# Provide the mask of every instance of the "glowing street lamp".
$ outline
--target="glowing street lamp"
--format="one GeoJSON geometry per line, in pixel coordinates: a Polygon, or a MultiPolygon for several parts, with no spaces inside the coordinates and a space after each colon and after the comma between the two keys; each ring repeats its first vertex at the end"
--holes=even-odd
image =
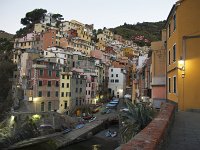
{"type": "Polygon", "coordinates": [[[185,76],[185,61],[181,58],[178,62],[178,70],[179,68],[182,72],[181,76],[182,76],[183,79],[185,76]]]}
{"type": "Polygon", "coordinates": [[[33,98],[33,102],[35,103],[35,113],[37,109],[37,103],[36,102],[40,99],[37,97],[35,98],[33,98]]]}

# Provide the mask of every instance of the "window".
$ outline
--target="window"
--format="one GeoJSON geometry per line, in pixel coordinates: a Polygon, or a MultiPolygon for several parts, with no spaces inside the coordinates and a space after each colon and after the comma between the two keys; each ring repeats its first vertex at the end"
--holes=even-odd
{"type": "Polygon", "coordinates": [[[168,52],[168,65],[170,65],[170,49],[168,52]]]}
{"type": "Polygon", "coordinates": [[[86,96],[87,94],[87,89],[86,91],[86,96]]]}
{"type": "Polygon", "coordinates": [[[90,84],[89,82],[89,86],[90,88],[90,84]]]}
{"type": "Polygon", "coordinates": [[[119,83],[119,80],[117,79],[116,78],[115,83],[119,83]]]}
{"type": "Polygon", "coordinates": [[[55,97],[58,97],[58,91],[55,92],[55,97]]]}
{"type": "Polygon", "coordinates": [[[174,26],[174,30],[176,30],[176,14],[174,14],[173,19],[174,26]]]}
{"type": "Polygon", "coordinates": [[[62,75],[62,79],[65,79],[65,75],[62,75]]]}
{"type": "Polygon", "coordinates": [[[173,60],[175,63],[176,59],[176,45],[177,44],[173,45],[173,60]]]}
{"type": "Polygon", "coordinates": [[[80,84],[82,84],[82,80],[80,80],[80,84]]]}
{"type": "Polygon", "coordinates": [[[48,102],[48,111],[51,111],[51,102],[48,102]]]}
{"type": "Polygon", "coordinates": [[[62,88],[64,88],[64,83],[62,83],[62,88]]]}
{"type": "Polygon", "coordinates": [[[82,88],[80,88],[80,93],[82,93],[82,88]]]}
{"type": "Polygon", "coordinates": [[[69,88],[69,83],[67,83],[67,88],[69,88]]]}
{"type": "Polygon", "coordinates": [[[67,79],[69,79],[69,75],[67,75],[67,79]]]}
{"type": "Polygon", "coordinates": [[[118,74],[116,74],[116,77],[118,77],[118,74]]]}
{"type": "Polygon", "coordinates": [[[48,81],[48,87],[51,87],[51,81],[48,81]]]}
{"type": "Polygon", "coordinates": [[[171,78],[168,78],[168,93],[171,93],[171,78]]]}
{"type": "Polygon", "coordinates": [[[48,72],[48,76],[51,77],[52,75],[52,71],[49,70],[48,72]]]}
{"type": "Polygon", "coordinates": [[[39,86],[42,86],[42,83],[44,82],[40,81],[38,83],[39,86]]]}
{"type": "Polygon", "coordinates": [[[111,69],[111,72],[113,72],[113,69],[111,69]]]}
{"type": "Polygon", "coordinates": [[[88,95],[90,95],[90,89],[88,92],[88,95]]]}
{"type": "Polygon", "coordinates": [[[113,74],[111,74],[111,77],[113,77],[113,74]]]}
{"type": "Polygon", "coordinates": [[[76,107],[78,104],[78,99],[76,99],[76,107]]]}
{"type": "Polygon", "coordinates": [[[114,83],[114,79],[111,79],[110,82],[113,83],[114,83]]]}
{"type": "Polygon", "coordinates": [[[56,71],[56,77],[59,77],[59,71],[56,71]]]}
{"type": "Polygon", "coordinates": [[[66,92],[66,97],[68,97],[68,92],[66,92]]]}
{"type": "Polygon", "coordinates": [[[173,79],[173,92],[176,93],[176,76],[174,76],[173,79]]]}
{"type": "Polygon", "coordinates": [[[170,38],[171,34],[171,26],[169,22],[168,29],[168,35],[170,38]]]}
{"type": "Polygon", "coordinates": [[[38,97],[42,97],[42,91],[38,91],[38,97]]]}
{"type": "Polygon", "coordinates": [[[64,97],[64,92],[61,92],[61,97],[64,97]]]}
{"type": "Polygon", "coordinates": [[[59,83],[60,82],[56,81],[56,87],[59,87],[59,83]]]}
{"type": "Polygon", "coordinates": [[[40,69],[39,74],[41,76],[43,76],[44,71],[42,70],[44,69],[40,69]]]}
{"type": "Polygon", "coordinates": [[[41,102],[41,110],[43,113],[44,109],[44,102],[41,102]]]}
{"type": "Polygon", "coordinates": [[[76,94],[78,92],[78,88],[76,88],[76,94]]]}
{"type": "Polygon", "coordinates": [[[64,109],[67,109],[67,101],[65,101],[64,104],[64,109]]]}
{"type": "Polygon", "coordinates": [[[76,84],[78,84],[78,79],[76,79],[76,84]]]}
{"type": "Polygon", "coordinates": [[[71,92],[69,92],[69,97],[71,97],[71,92]]]}
{"type": "Polygon", "coordinates": [[[47,97],[50,97],[50,91],[47,92],[47,97]]]}

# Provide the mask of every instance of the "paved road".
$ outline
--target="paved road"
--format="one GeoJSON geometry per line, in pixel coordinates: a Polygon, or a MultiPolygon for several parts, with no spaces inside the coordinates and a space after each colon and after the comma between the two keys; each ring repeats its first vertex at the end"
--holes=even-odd
{"type": "Polygon", "coordinates": [[[175,120],[171,133],[169,140],[169,144],[168,145],[167,150],[200,150],[200,113],[194,112],[177,112],[176,115],[175,120]]]}

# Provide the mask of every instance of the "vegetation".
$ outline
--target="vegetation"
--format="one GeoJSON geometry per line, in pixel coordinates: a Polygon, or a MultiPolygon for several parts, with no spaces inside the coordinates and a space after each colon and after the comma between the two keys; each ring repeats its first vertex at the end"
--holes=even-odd
{"type": "Polygon", "coordinates": [[[128,100],[126,100],[126,103],[129,110],[128,112],[122,112],[119,117],[120,117],[121,127],[120,126],[121,141],[122,143],[126,143],[139,132],[145,127],[148,125],[148,124],[152,119],[154,115],[154,112],[152,108],[148,105],[144,103],[141,103],[134,105],[128,100]]]}
{"type": "Polygon", "coordinates": [[[9,40],[6,38],[0,38],[0,71],[1,69],[0,78],[0,113],[0,121],[3,120],[6,116],[5,114],[9,111],[12,106],[13,101],[12,100],[12,94],[11,83],[9,80],[10,77],[11,79],[13,75],[13,71],[17,68],[16,67],[12,62],[12,60],[11,60],[13,56],[12,51],[13,47],[13,43],[9,40]]]}
{"type": "Polygon", "coordinates": [[[23,123],[17,126],[17,119],[12,120],[12,115],[11,117],[7,119],[4,123],[0,124],[0,149],[3,148],[5,148],[13,144],[22,140],[23,140],[39,136],[40,134],[35,123],[31,118],[27,118],[23,123]]]}
{"type": "Polygon", "coordinates": [[[12,39],[14,35],[1,30],[0,31],[0,39],[3,38],[10,40],[12,39]]]}
{"type": "Polygon", "coordinates": [[[119,26],[115,28],[111,28],[110,30],[114,32],[116,34],[120,35],[125,39],[129,40],[133,40],[136,43],[141,46],[147,45],[151,45],[150,44],[151,41],[155,41],[160,40],[161,36],[161,30],[162,30],[165,23],[165,21],[160,21],[158,22],[146,22],[134,24],[130,24],[124,23],[124,25],[119,26]],[[135,38],[136,37],[141,35],[142,37],[143,35],[146,40],[147,38],[149,42],[145,42],[144,40],[139,41],[141,40],[136,41],[135,38]]]}
{"type": "Polygon", "coordinates": [[[53,18],[56,20],[56,27],[60,27],[59,26],[61,22],[61,20],[63,20],[62,16],[63,17],[61,14],[53,14],[52,17],[53,18]]]}
{"type": "Polygon", "coordinates": [[[44,17],[44,16],[47,12],[47,10],[43,9],[34,9],[33,11],[26,13],[26,16],[25,17],[21,19],[21,24],[26,26],[30,26],[40,22],[41,18],[44,17]]]}
{"type": "Polygon", "coordinates": [[[21,24],[25,26],[24,28],[20,28],[17,32],[16,30],[16,37],[19,37],[24,35],[31,31],[32,31],[32,30],[34,26],[34,24],[39,23],[42,17],[44,17],[44,16],[47,12],[47,10],[43,9],[34,9],[33,11],[27,12],[24,18],[21,18],[21,24]]]}
{"type": "MultiPolygon", "coordinates": [[[[39,23],[42,18],[44,17],[47,12],[47,10],[45,9],[34,9],[33,11],[27,12],[24,18],[21,18],[21,24],[25,26],[24,28],[20,28],[16,33],[15,37],[20,37],[32,31],[34,26],[34,24],[39,23]]],[[[63,19],[61,14],[53,14],[52,17],[53,18],[56,20],[56,27],[59,27],[60,24],[63,19]]],[[[48,23],[47,25],[51,26],[52,25],[48,23]]]]}

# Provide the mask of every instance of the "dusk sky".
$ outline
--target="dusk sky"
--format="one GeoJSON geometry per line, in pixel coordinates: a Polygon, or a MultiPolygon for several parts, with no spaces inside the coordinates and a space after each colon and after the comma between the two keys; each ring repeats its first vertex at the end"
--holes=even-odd
{"type": "Polygon", "coordinates": [[[164,20],[166,19],[173,5],[177,0],[116,0],[1,0],[0,11],[0,17],[1,21],[0,25],[0,29],[13,34],[20,28],[23,27],[20,23],[21,18],[25,17],[26,13],[33,10],[37,8],[41,8],[45,9],[49,12],[54,13],[58,13],[62,14],[65,20],[69,20],[74,19],[83,23],[88,24],[93,24],[96,29],[105,27],[109,28],[114,27],[121,25],[125,22],[129,24],[134,24],[138,22],[154,22],[164,20]]]}

